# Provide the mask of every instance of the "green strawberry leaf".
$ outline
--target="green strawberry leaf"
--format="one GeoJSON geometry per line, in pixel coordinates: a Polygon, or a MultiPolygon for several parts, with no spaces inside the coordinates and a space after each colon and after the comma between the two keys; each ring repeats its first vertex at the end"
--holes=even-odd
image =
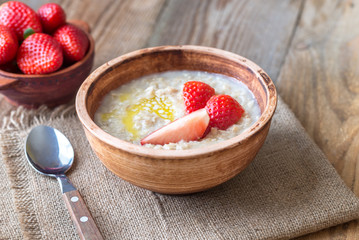
{"type": "Polygon", "coordinates": [[[35,31],[31,28],[29,28],[25,30],[23,35],[24,39],[24,40],[31,35],[35,33],[35,31]]]}

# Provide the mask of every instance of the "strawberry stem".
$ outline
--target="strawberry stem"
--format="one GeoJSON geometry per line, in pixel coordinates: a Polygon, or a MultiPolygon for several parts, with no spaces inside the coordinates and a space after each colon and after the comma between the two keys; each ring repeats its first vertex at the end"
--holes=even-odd
{"type": "Polygon", "coordinates": [[[24,40],[31,35],[35,33],[35,31],[31,28],[29,28],[25,30],[23,35],[24,39],[24,40]]]}

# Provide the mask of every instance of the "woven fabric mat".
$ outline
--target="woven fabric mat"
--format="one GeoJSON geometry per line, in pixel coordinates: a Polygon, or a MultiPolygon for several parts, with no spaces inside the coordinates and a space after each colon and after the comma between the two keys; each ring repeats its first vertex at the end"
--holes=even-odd
{"type": "Polygon", "coordinates": [[[41,124],[49,125],[59,129],[69,138],[75,149],[75,164],[68,176],[81,193],[105,239],[285,239],[298,236],[351,220],[359,217],[359,200],[345,185],[323,154],[307,135],[288,107],[279,98],[278,107],[267,140],[257,156],[247,169],[226,183],[207,191],[190,195],[176,196],[162,195],[136,187],[118,178],[103,166],[92,151],[86,139],[81,125],[74,112],[74,107],[61,107],[52,111],[42,108],[35,111],[16,109],[6,121],[1,134],[2,167],[0,173],[2,179],[0,205],[4,212],[1,216],[0,239],[79,239],[62,198],[57,180],[37,174],[27,163],[23,149],[24,139],[32,127],[41,124]]]}

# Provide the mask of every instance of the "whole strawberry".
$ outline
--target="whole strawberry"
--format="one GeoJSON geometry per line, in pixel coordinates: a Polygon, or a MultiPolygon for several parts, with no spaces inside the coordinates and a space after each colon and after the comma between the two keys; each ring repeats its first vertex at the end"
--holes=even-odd
{"type": "Polygon", "coordinates": [[[79,28],[74,25],[70,24],[66,24],[56,30],[53,36],[56,40],[60,43],[63,50],[64,58],[67,62],[73,62],[81,60],[85,55],[87,51],[89,45],[89,41],[86,34],[79,28]]]}
{"type": "Polygon", "coordinates": [[[183,96],[185,104],[186,112],[189,113],[205,107],[208,100],[215,94],[215,90],[212,87],[205,83],[197,81],[189,81],[184,84],[183,91],[183,96]]]}
{"type": "Polygon", "coordinates": [[[205,108],[210,117],[210,124],[209,122],[210,127],[215,127],[222,130],[226,130],[229,127],[238,122],[244,112],[243,108],[235,99],[228,95],[217,95],[211,97],[206,104],[205,108]]]}
{"type": "Polygon", "coordinates": [[[66,15],[64,10],[58,4],[52,3],[48,3],[43,5],[39,8],[37,12],[44,30],[46,33],[50,33],[54,32],[57,28],[65,24],[66,22],[66,15]]]}
{"type": "Polygon", "coordinates": [[[18,41],[16,36],[14,32],[9,29],[8,27],[0,25],[0,65],[2,65],[9,62],[15,58],[17,52],[18,46],[18,41]]]}
{"type": "Polygon", "coordinates": [[[0,24],[6,26],[14,31],[19,41],[23,40],[23,34],[26,29],[31,28],[36,32],[42,32],[42,27],[39,19],[35,11],[33,10],[25,4],[21,2],[13,1],[8,2],[4,3],[0,6],[0,24]]]}
{"type": "Polygon", "coordinates": [[[21,71],[26,74],[45,74],[53,72],[57,70],[61,67],[63,60],[62,50],[60,44],[54,39],[49,35],[42,33],[34,33],[24,40],[19,48],[17,58],[17,63],[21,71]]]}

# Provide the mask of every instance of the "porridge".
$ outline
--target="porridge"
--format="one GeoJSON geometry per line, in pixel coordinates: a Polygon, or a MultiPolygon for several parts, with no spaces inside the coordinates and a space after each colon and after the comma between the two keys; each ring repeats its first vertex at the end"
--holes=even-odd
{"type": "Polygon", "coordinates": [[[99,108],[95,114],[94,120],[98,126],[110,134],[116,137],[136,144],[140,144],[142,139],[151,133],[175,120],[180,118],[186,115],[186,107],[184,103],[182,90],[185,83],[189,81],[197,81],[205,83],[215,89],[215,95],[226,94],[234,98],[243,108],[244,112],[240,120],[225,130],[221,130],[216,128],[211,128],[210,132],[202,139],[195,141],[181,141],[177,143],[169,143],[162,145],[146,144],[143,146],[159,149],[188,149],[202,146],[228,139],[238,135],[249,127],[259,119],[261,113],[258,104],[251,91],[242,83],[237,80],[227,76],[199,71],[170,71],[167,72],[149,75],[140,78],[123,85],[117,89],[113,90],[105,96],[99,108]]]}

